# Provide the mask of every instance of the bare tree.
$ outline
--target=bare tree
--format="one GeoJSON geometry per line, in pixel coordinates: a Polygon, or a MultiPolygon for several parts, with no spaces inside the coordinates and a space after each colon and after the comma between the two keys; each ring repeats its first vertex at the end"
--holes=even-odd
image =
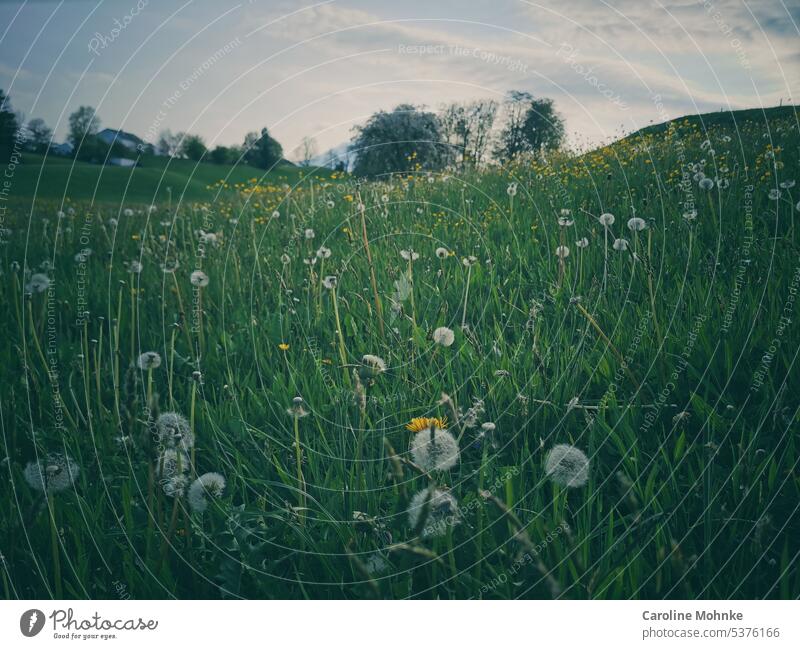
{"type": "Polygon", "coordinates": [[[479,164],[485,156],[497,112],[498,104],[493,100],[477,100],[472,102],[462,103],[455,103],[445,106],[440,113],[440,120],[445,140],[457,151],[457,157],[462,164],[479,164]]]}
{"type": "Polygon", "coordinates": [[[315,139],[306,135],[301,141],[294,151],[295,157],[300,163],[303,166],[309,166],[312,158],[314,158],[317,152],[317,144],[315,139]]]}
{"type": "Polygon", "coordinates": [[[175,157],[180,153],[184,134],[180,132],[175,134],[172,133],[170,129],[166,129],[160,132],[156,148],[159,154],[164,156],[175,157]]]}

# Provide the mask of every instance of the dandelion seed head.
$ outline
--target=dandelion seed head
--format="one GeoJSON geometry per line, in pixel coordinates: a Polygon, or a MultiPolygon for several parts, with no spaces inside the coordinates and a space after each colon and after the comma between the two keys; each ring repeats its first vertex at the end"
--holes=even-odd
{"type": "Polygon", "coordinates": [[[304,234],[306,240],[311,240],[315,238],[315,232],[312,228],[309,228],[305,229],[304,234]]]}
{"type": "Polygon", "coordinates": [[[701,178],[698,184],[701,189],[706,190],[711,190],[714,186],[714,181],[707,177],[701,178]]]}
{"type": "Polygon", "coordinates": [[[177,412],[164,412],[156,419],[156,428],[160,442],[169,448],[173,448],[177,447],[189,451],[194,445],[194,437],[187,419],[177,412]]]}
{"type": "Polygon", "coordinates": [[[161,357],[156,351],[149,351],[141,353],[137,360],[137,366],[142,370],[148,370],[158,368],[161,364],[161,357]]]}
{"type": "Polygon", "coordinates": [[[215,472],[208,472],[199,477],[193,482],[189,488],[187,496],[188,503],[193,512],[198,513],[204,512],[208,506],[208,498],[216,499],[222,497],[226,486],[226,481],[223,475],[215,472]]]}
{"type": "Polygon", "coordinates": [[[25,479],[31,488],[47,493],[53,493],[65,490],[75,482],[79,473],[79,466],[67,455],[56,453],[49,453],[41,460],[37,462],[29,462],[26,466],[23,473],[25,479]]]}
{"type": "Polygon", "coordinates": [[[435,343],[444,347],[448,347],[452,345],[454,341],[454,331],[447,327],[437,327],[433,333],[433,339],[435,343]]]}
{"type": "Polygon", "coordinates": [[[555,253],[558,258],[563,259],[569,256],[570,252],[568,247],[564,245],[559,245],[556,249],[555,253]]]}
{"type": "Polygon", "coordinates": [[[30,278],[30,279],[26,285],[26,291],[29,293],[41,293],[47,290],[51,286],[51,281],[47,275],[42,273],[35,273],[30,278]]]}
{"type": "Polygon", "coordinates": [[[584,248],[588,247],[589,243],[589,240],[585,237],[584,237],[579,240],[575,242],[576,247],[583,249],[584,248]]]}
{"type": "Polygon", "coordinates": [[[602,225],[607,227],[613,225],[615,221],[615,216],[611,213],[604,213],[599,217],[599,221],[602,225]]]}
{"type": "Polygon", "coordinates": [[[410,528],[415,529],[422,526],[421,536],[426,537],[440,536],[446,533],[448,527],[460,523],[460,518],[457,501],[450,493],[441,489],[423,489],[415,494],[411,500],[407,511],[410,528]],[[421,517],[427,512],[422,521],[421,517]]]}
{"type": "Polygon", "coordinates": [[[642,218],[638,217],[633,217],[628,220],[627,225],[628,229],[634,232],[643,231],[647,226],[646,222],[642,218]]]}
{"type": "Polygon", "coordinates": [[[326,289],[330,290],[334,289],[337,285],[337,276],[330,275],[325,277],[322,281],[323,285],[326,289]]]}
{"type": "Polygon", "coordinates": [[[191,273],[190,277],[190,281],[193,286],[198,287],[204,287],[208,286],[209,282],[209,278],[207,274],[200,270],[196,270],[191,273]]]}
{"type": "Polygon", "coordinates": [[[589,478],[589,459],[582,450],[567,444],[561,444],[553,447],[548,453],[545,459],[545,471],[548,477],[555,483],[561,486],[577,488],[585,485],[589,478]]]}
{"type": "Polygon", "coordinates": [[[436,256],[440,259],[444,259],[448,257],[449,253],[447,249],[443,247],[438,247],[435,251],[436,256]]]}
{"type": "Polygon", "coordinates": [[[439,470],[443,471],[451,468],[456,465],[459,459],[459,446],[454,436],[447,429],[433,428],[428,427],[415,434],[411,441],[410,450],[414,462],[425,471],[439,470]]]}
{"type": "Polygon", "coordinates": [[[321,259],[326,259],[330,258],[332,253],[330,249],[322,245],[316,252],[316,256],[321,259]]]}
{"type": "Polygon", "coordinates": [[[613,248],[618,251],[625,251],[628,249],[629,243],[626,239],[622,238],[617,238],[613,243],[613,248]]]}

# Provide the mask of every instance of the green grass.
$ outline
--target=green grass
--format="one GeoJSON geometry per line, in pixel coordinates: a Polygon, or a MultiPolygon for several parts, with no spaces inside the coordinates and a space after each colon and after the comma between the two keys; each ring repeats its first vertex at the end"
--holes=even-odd
{"type": "Polygon", "coordinates": [[[203,200],[209,196],[209,187],[224,182],[233,185],[267,177],[273,182],[295,184],[305,171],[289,165],[280,165],[269,172],[246,165],[229,166],[149,155],[142,156],[140,166],[133,169],[87,163],[51,155],[46,157],[33,154],[25,154],[21,165],[16,168],[12,182],[11,198],[30,204],[31,197],[48,200],[87,201],[102,203],[150,204],[169,201],[170,192],[174,201],[182,195],[185,200],[203,200]]]}
{"type": "Polygon", "coordinates": [[[800,595],[800,476],[798,469],[797,291],[800,284],[797,187],[770,200],[770,189],[799,176],[797,121],[780,118],[716,126],[704,133],[691,124],[635,137],[581,157],[515,164],[507,169],[428,177],[423,173],[358,187],[347,178],[231,188],[216,197],[131,214],[78,202],[60,219],[47,204],[29,222],[25,211],[8,215],[0,258],[3,331],[0,439],[5,484],[0,503],[3,596],[10,598],[64,597],[459,598],[786,598],[800,595]],[[226,490],[201,514],[160,488],[152,419],[168,409],[185,414],[197,441],[185,467],[189,478],[212,470],[226,476],[226,490]],[[454,468],[424,473],[410,461],[408,421],[415,416],[448,416],[462,453],[454,468]],[[411,497],[434,483],[458,501],[458,524],[446,520],[441,537],[421,537],[405,514],[411,497]],[[28,462],[49,452],[68,453],[81,469],[74,485],[45,499],[22,475],[28,462]],[[546,453],[557,444],[572,444],[590,460],[589,482],[573,489],[555,484],[546,474],[546,453]],[[705,174],[725,179],[726,188],[680,185],[684,165],[705,159],[705,174]],[[54,280],[53,289],[24,298],[25,266],[54,280]],[[163,363],[150,373],[135,367],[140,352],[158,351],[163,363]],[[435,346],[432,331],[445,325],[455,332],[452,347],[435,346]],[[445,392],[462,412],[482,401],[473,424],[441,401],[445,392]],[[377,374],[362,365],[363,354],[380,355],[389,369],[377,374]],[[209,275],[209,286],[194,292],[188,277],[198,267],[209,275]],[[649,227],[635,234],[625,227],[633,208],[649,227]],[[357,204],[359,192],[365,206],[370,266],[357,204]],[[322,245],[333,251],[329,259],[303,264],[322,245]],[[617,215],[609,234],[596,218],[605,211],[617,215]],[[684,220],[689,195],[695,198],[696,219],[684,220]],[[569,209],[573,225],[558,226],[560,210],[569,209]],[[411,265],[399,252],[412,248],[421,256],[411,265]],[[339,277],[334,292],[321,283],[327,274],[339,277]],[[92,250],[84,267],[74,256],[85,247],[92,250]],[[562,264],[554,252],[560,244],[571,249],[562,264]],[[497,425],[493,437],[479,435],[486,422],[497,425]],[[617,236],[629,240],[627,251],[611,246],[617,236]],[[441,260],[433,252],[441,245],[454,253],[441,260]],[[144,264],[140,275],[128,271],[134,259],[144,264]],[[201,231],[218,237],[200,246],[201,231]],[[181,262],[175,274],[160,269],[181,262]]]}

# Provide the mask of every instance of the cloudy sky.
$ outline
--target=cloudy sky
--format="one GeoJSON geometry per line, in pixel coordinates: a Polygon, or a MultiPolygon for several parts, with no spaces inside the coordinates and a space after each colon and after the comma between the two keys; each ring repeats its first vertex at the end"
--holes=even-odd
{"type": "Polygon", "coordinates": [[[773,105],[797,100],[800,89],[800,0],[492,0],[285,0],[81,0],[10,2],[0,0],[0,87],[10,93],[14,107],[29,117],[43,117],[63,140],[69,113],[84,103],[96,107],[104,126],[132,131],[151,141],[161,127],[200,133],[210,145],[239,143],[246,132],[266,126],[290,153],[305,134],[315,137],[321,150],[349,140],[352,128],[377,110],[409,102],[436,110],[443,102],[485,97],[501,100],[507,90],[518,89],[553,98],[565,119],[572,144],[585,145],[604,141],[644,125],[690,113],[773,105]]]}

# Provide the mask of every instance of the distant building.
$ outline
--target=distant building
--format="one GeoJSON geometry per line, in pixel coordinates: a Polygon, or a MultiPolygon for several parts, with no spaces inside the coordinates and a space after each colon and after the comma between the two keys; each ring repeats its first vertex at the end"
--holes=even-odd
{"type": "Polygon", "coordinates": [[[60,144],[51,146],[50,150],[54,155],[61,156],[68,156],[72,155],[74,148],[72,144],[67,142],[60,144]]]}
{"type": "Polygon", "coordinates": [[[133,151],[138,150],[142,150],[147,144],[137,136],[133,134],[121,130],[117,130],[106,128],[98,133],[97,137],[106,144],[110,146],[113,143],[117,143],[133,151]]]}
{"type": "Polygon", "coordinates": [[[134,167],[137,165],[137,161],[133,159],[125,158],[113,157],[108,159],[107,164],[112,166],[129,167],[134,167]]]}

